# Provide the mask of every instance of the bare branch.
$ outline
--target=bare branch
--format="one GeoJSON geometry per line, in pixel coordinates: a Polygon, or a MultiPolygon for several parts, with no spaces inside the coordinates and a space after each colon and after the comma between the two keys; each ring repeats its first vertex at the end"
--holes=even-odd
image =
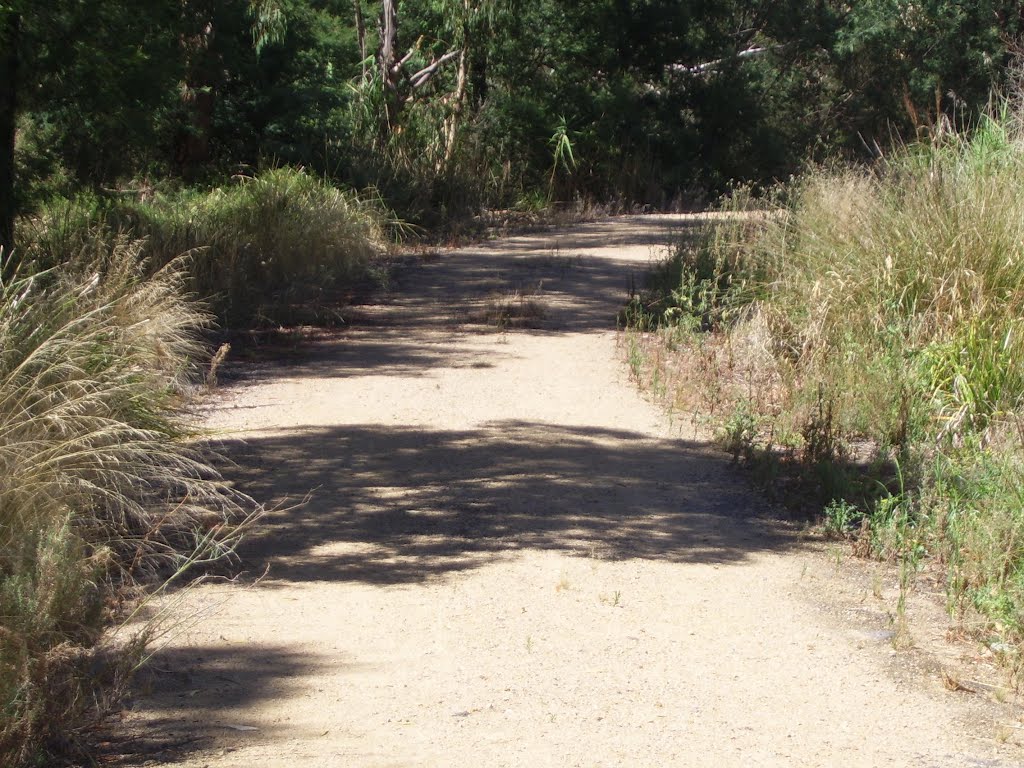
{"type": "Polygon", "coordinates": [[[397,76],[415,53],[416,49],[415,48],[409,50],[405,56],[394,64],[391,69],[392,74],[397,77],[397,76]]]}
{"type": "Polygon", "coordinates": [[[462,50],[455,50],[447,53],[442,56],[410,77],[410,84],[413,89],[419,88],[426,84],[439,70],[444,64],[459,56],[462,50]]]}

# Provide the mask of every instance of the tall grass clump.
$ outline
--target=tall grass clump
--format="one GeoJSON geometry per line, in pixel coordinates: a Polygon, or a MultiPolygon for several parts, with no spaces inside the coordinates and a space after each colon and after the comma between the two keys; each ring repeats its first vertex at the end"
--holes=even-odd
{"type": "Polygon", "coordinates": [[[336,188],[300,169],[280,168],[209,190],[185,190],[153,194],[139,198],[99,199],[92,197],[56,204],[25,224],[23,258],[43,267],[59,263],[66,253],[89,240],[98,225],[113,238],[120,234],[142,241],[141,254],[154,268],[167,264],[188,252],[189,288],[211,304],[222,324],[232,327],[325,319],[330,310],[373,281],[380,268],[378,261],[395,226],[378,198],[336,188]]]}
{"type": "Polygon", "coordinates": [[[102,239],[60,266],[38,273],[8,275],[0,284],[0,765],[13,766],[46,764],[49,754],[74,752],[85,724],[116,691],[117,681],[144,640],[114,649],[104,638],[104,629],[117,618],[119,602],[135,587],[164,583],[192,561],[223,556],[231,520],[246,514],[248,500],[226,487],[188,440],[188,429],[177,414],[201,347],[199,333],[210,318],[183,296],[186,277],[182,260],[174,261],[150,273],[140,258],[141,243],[122,238],[109,243],[102,239]]]}
{"type": "Polygon", "coordinates": [[[946,131],[925,144],[907,146],[873,169],[826,169],[809,172],[782,191],[769,214],[741,204],[740,218],[709,226],[697,243],[680,246],[661,272],[675,268],[676,283],[637,298],[646,326],[662,328],[659,338],[679,347],[690,372],[680,389],[698,393],[695,405],[713,411],[726,442],[739,436],[753,449],[809,467],[820,503],[843,511],[844,530],[862,529],[874,552],[885,557],[930,554],[947,565],[951,605],[979,611],[989,626],[1024,638],[1024,421],[1024,130],[1007,110],[963,134],[946,131]]]}

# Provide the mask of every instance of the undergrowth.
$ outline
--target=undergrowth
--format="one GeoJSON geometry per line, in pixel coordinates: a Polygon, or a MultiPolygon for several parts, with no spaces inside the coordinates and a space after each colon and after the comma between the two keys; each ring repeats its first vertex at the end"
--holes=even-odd
{"type": "Polygon", "coordinates": [[[359,290],[381,278],[381,256],[400,227],[376,197],[338,189],[299,169],[281,168],[210,190],[191,189],[109,197],[86,196],[53,204],[22,224],[20,260],[36,270],[62,263],[67,254],[125,237],[141,241],[141,256],[156,269],[187,253],[188,289],[208,302],[226,327],[329,321],[333,312],[359,290]]]}
{"type": "Polygon", "coordinates": [[[873,169],[823,169],[807,173],[764,202],[740,193],[729,200],[696,241],[682,243],[655,269],[647,289],[636,294],[625,309],[632,372],[644,385],[655,385],[670,406],[708,415],[734,457],[750,459],[762,479],[785,499],[808,499],[826,512],[826,528],[857,541],[862,552],[899,561],[912,572],[929,560],[945,567],[951,610],[980,619],[979,629],[1024,641],[1024,367],[1024,131],[1007,110],[963,134],[944,131],[925,144],[906,147],[873,169]]]}

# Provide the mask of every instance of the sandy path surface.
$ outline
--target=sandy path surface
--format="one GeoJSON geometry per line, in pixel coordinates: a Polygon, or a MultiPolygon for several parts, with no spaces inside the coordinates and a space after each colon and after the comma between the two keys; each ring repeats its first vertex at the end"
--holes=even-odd
{"type": "Polygon", "coordinates": [[[217,611],[181,632],[160,652],[131,717],[140,732],[178,748],[162,755],[183,766],[374,766],[1021,766],[1015,747],[996,738],[985,710],[923,675],[901,674],[877,605],[840,614],[823,606],[833,569],[824,555],[760,513],[762,505],[718,454],[679,432],[629,384],[616,347],[615,318],[632,275],[639,281],[653,253],[688,221],[668,216],[626,218],[471,247],[408,267],[382,303],[363,308],[360,323],[293,362],[255,366],[219,395],[208,416],[237,466],[228,473],[258,499],[313,497],[299,509],[274,513],[243,552],[254,571],[270,570],[257,586],[207,585],[188,596],[192,609],[217,611]],[[546,315],[534,329],[501,329],[474,322],[512,289],[543,305],[546,315]]]}

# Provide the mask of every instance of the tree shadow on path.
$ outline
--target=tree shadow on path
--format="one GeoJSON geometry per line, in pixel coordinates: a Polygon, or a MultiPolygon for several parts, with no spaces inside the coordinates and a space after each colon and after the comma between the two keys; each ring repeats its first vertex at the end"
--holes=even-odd
{"type": "Polygon", "coordinates": [[[308,502],[268,514],[260,533],[241,552],[255,570],[269,564],[271,582],[344,581],[378,584],[414,583],[477,567],[527,549],[560,551],[613,560],[636,558],[679,563],[727,563],[741,560],[752,552],[791,546],[794,539],[777,525],[757,516],[752,495],[737,482],[720,456],[701,445],[681,440],[654,439],[634,432],[502,420],[474,430],[442,431],[373,425],[306,429],[222,445],[236,464],[229,474],[241,488],[259,498],[289,497],[292,502],[311,492],[308,502]]]}
{"type": "MultiPolygon", "coordinates": [[[[497,411],[493,421],[464,429],[372,423],[293,427],[286,419],[268,420],[278,427],[218,442],[227,479],[272,509],[239,551],[250,574],[268,573],[257,588],[277,597],[277,588],[322,582],[373,586],[412,585],[443,581],[533,550],[614,561],[640,560],[670,564],[738,564],[759,553],[796,547],[797,539],[784,525],[758,514],[764,506],[734,475],[722,455],[699,443],[614,428],[614,416],[594,413],[596,427],[512,419],[497,411]]],[[[693,221],[651,218],[637,224],[603,223],[483,245],[410,266],[400,274],[399,290],[378,305],[367,306],[353,328],[321,341],[298,358],[241,368],[239,381],[309,378],[309,389],[262,390],[254,410],[278,408],[275,397],[328,396],[329,386],[374,387],[385,377],[419,382],[445,369],[503,367],[521,353],[514,344],[481,352],[469,316],[496,291],[535,291],[550,309],[539,334],[581,334],[613,331],[630,282],[646,268],[647,248],[661,244],[693,221]]],[[[308,648],[277,646],[271,637],[227,645],[212,641],[164,649],[154,659],[153,692],[140,701],[141,740],[151,739],[154,752],[200,750],[212,743],[230,748],[237,735],[223,730],[255,704],[300,694],[315,676],[359,667],[331,650],[313,657],[308,648]]],[[[272,744],[286,726],[275,726],[258,735],[272,744]]]]}
{"type": "Polygon", "coordinates": [[[411,257],[397,270],[390,290],[367,305],[348,307],[344,327],[318,332],[318,343],[304,345],[300,339],[282,337],[264,346],[250,345],[245,360],[230,358],[219,376],[228,387],[250,381],[257,369],[260,378],[345,378],[364,375],[408,376],[424,375],[438,366],[456,364],[469,367],[478,362],[457,343],[460,335],[506,331],[485,319],[488,305],[515,295],[539,304],[544,314],[529,325],[532,332],[550,334],[617,330],[619,313],[633,290],[641,287],[652,258],[671,244],[695,236],[702,224],[700,217],[650,216],[613,219],[488,242],[425,259],[411,257]]]}

